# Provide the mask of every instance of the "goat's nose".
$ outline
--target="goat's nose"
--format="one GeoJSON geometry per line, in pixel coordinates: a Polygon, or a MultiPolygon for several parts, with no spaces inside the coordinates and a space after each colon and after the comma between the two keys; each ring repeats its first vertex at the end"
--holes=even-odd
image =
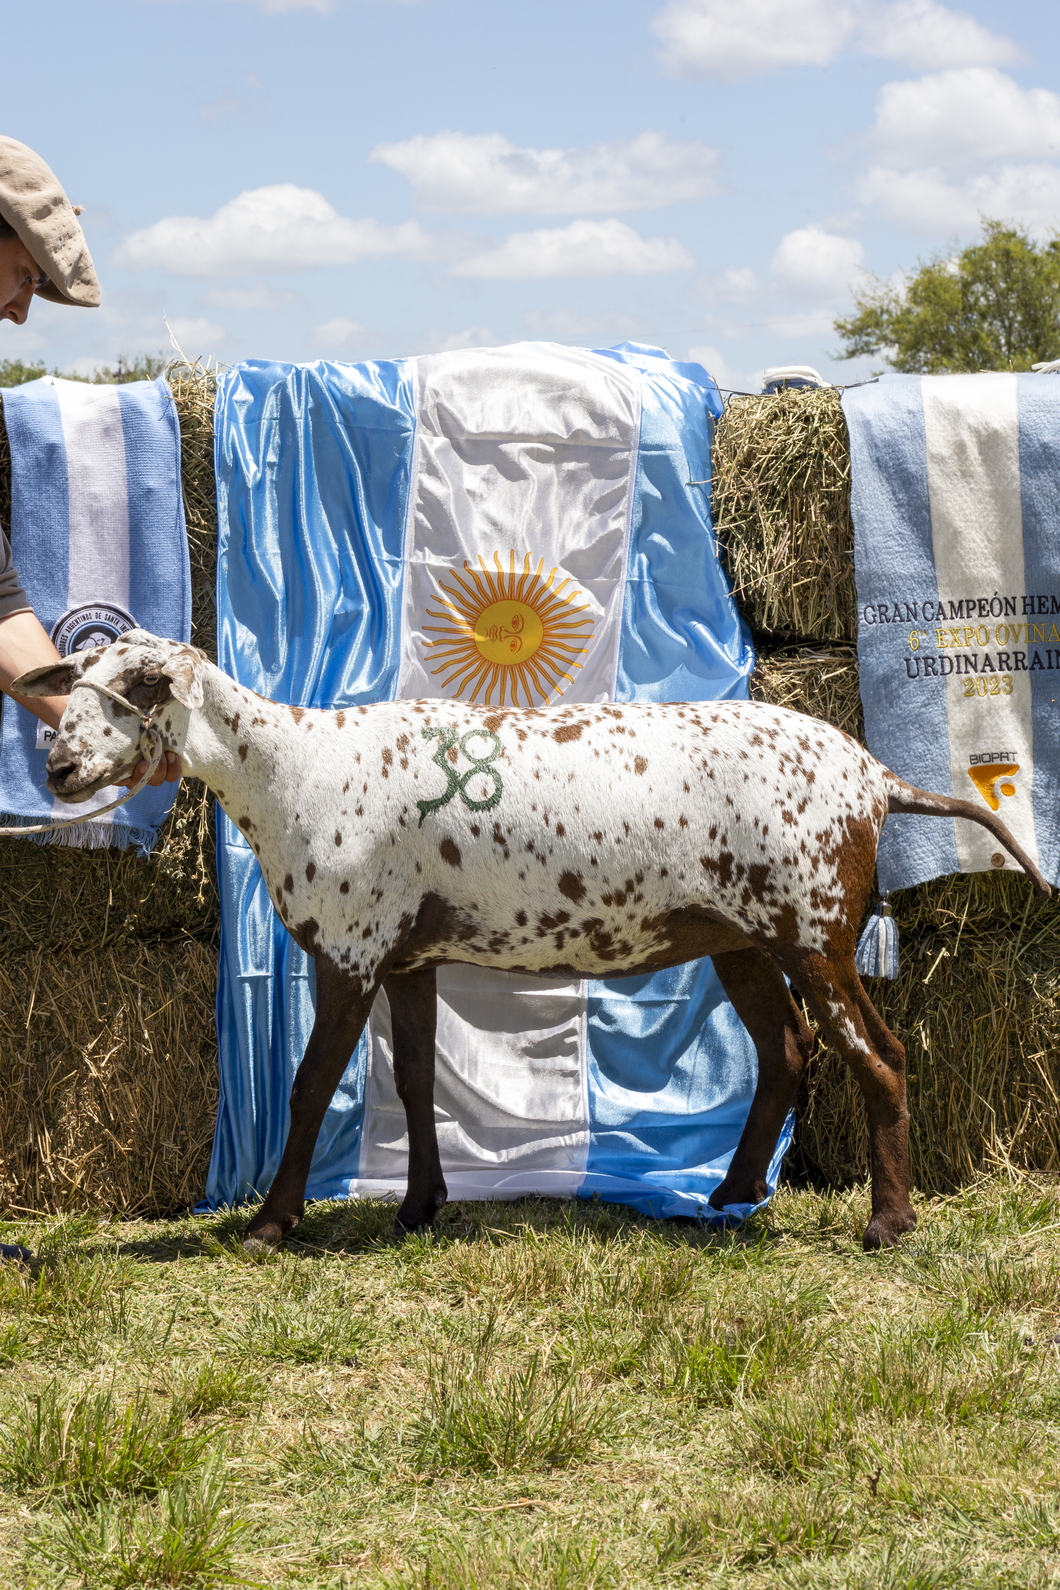
{"type": "Polygon", "coordinates": [[[56,757],[54,750],[49,756],[47,763],[47,775],[50,780],[60,782],[75,772],[77,763],[70,757],[56,757]]]}

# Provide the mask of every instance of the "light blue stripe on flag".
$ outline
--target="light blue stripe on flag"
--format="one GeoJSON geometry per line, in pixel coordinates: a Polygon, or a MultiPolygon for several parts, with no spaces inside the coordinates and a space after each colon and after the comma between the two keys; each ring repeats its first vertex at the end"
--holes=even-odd
{"type": "MultiPolygon", "coordinates": [[[[305,706],[339,707],[392,698],[399,668],[403,546],[415,426],[407,365],[399,363],[294,367],[253,361],[225,372],[219,381],[215,422],[219,520],[218,605],[220,667],[250,687],[277,700],[305,706]]],[[[289,1124],[288,1096],[313,1020],[312,964],[276,918],[253,852],[236,827],[218,811],[218,869],[224,926],[217,1010],[221,1062],[218,1119],[206,1195],[210,1204],[233,1202],[272,1183],[289,1124]]],[[[324,1119],[309,1187],[311,1197],[341,1194],[358,1162],[366,1049],[363,1040],[324,1119]]]]}

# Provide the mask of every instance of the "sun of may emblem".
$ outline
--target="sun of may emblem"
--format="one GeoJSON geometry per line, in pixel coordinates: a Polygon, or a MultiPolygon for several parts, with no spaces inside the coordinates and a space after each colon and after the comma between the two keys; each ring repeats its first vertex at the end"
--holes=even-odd
{"type": "Polygon", "coordinates": [[[543,577],[543,558],[535,571],[527,554],[520,573],[516,568],[516,554],[511,551],[507,573],[497,553],[492,571],[480,556],[477,568],[464,561],[465,579],[454,572],[440,582],[442,611],[427,609],[425,631],[428,664],[447,694],[488,705],[538,706],[563,693],[586,654],[593,627],[587,603],[577,590],[568,592],[569,577],[557,582],[558,569],[543,577]]]}

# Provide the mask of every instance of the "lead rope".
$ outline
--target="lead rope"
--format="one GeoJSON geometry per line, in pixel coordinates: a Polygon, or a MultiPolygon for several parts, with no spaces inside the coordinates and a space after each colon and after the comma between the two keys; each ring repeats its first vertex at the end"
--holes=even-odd
{"type": "Polygon", "coordinates": [[[130,702],[108,686],[89,678],[82,678],[74,681],[71,691],[79,687],[89,687],[108,697],[140,718],[141,734],[138,750],[150,761],[147,771],[128,792],[101,808],[94,810],[89,815],[59,820],[46,824],[0,827],[0,837],[16,837],[48,833],[68,828],[109,813],[129,801],[144,788],[160,764],[165,751],[160,730],[151,721],[154,708],[144,715],[130,702]]]}

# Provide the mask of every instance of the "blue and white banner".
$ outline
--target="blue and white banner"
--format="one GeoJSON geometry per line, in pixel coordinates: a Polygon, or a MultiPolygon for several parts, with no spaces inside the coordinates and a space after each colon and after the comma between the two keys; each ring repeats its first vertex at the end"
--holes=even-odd
{"type": "MultiPolygon", "coordinates": [[[[868,749],[897,773],[919,787],[979,802],[997,812],[1051,882],[1060,883],[1060,401],[1060,377],[985,373],[970,376],[892,377],[844,393],[843,405],[850,433],[861,687],[868,749]]],[[[885,824],[878,856],[879,886],[884,893],[958,871],[1021,870],[984,829],[967,822],[892,815],[885,824]]]]}
{"type": "MultiPolygon", "coordinates": [[[[12,554],[24,591],[61,655],[107,643],[136,625],[172,639],[189,640],[191,611],[190,574],[180,474],[180,432],[175,407],[165,379],[112,386],[45,378],[4,392],[3,409],[12,457],[12,554]]],[[[175,784],[148,788],[115,812],[93,819],[92,812],[113,800],[118,790],[103,790],[75,810],[47,792],[45,762],[54,733],[10,698],[4,704],[0,737],[0,823],[28,825],[81,814],[85,822],[45,837],[50,842],[94,847],[135,845],[147,855],[176,794],[175,784]]]]}
{"type": "MultiPolygon", "coordinates": [[[[219,527],[218,613],[220,666],[254,690],[298,705],[339,707],[387,699],[437,697],[536,706],[553,702],[744,698],[754,657],[716,556],[709,512],[709,419],[722,411],[715,385],[702,369],[632,345],[593,354],[543,343],[357,366],[240,364],[219,381],[216,427],[219,527]]],[[[522,977],[462,966],[440,970],[436,1104],[443,1166],[451,1197],[506,1197],[531,1192],[616,1198],[658,1215],[702,1213],[738,1142],[757,1077],[754,1048],[706,961],[649,977],[600,982],[522,977]]],[[[223,927],[219,1020],[222,1092],[207,1201],[228,1204],[270,1185],[288,1129],[287,1098],[313,1019],[313,967],[275,918],[251,848],[225,817],[219,817],[219,858],[223,927]]],[[[402,1191],[408,1162],[404,1115],[394,1089],[388,1004],[382,994],[320,1133],[308,1194],[384,1196],[402,1191]]]]}

